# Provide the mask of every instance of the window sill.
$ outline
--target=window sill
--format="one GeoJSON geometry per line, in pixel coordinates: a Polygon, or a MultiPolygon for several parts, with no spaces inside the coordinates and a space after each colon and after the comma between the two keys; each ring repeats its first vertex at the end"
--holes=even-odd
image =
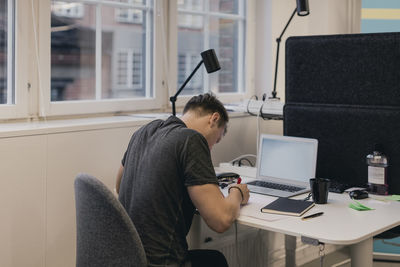
{"type": "MultiPolygon", "coordinates": [[[[67,119],[50,120],[26,122],[0,123],[0,138],[4,138],[37,135],[43,135],[68,132],[85,131],[113,128],[139,127],[155,119],[165,119],[169,117],[171,113],[144,113],[140,114],[133,114],[110,116],[89,118],[67,119]]],[[[249,116],[248,114],[241,112],[229,112],[230,118],[235,118],[249,116]]]]}

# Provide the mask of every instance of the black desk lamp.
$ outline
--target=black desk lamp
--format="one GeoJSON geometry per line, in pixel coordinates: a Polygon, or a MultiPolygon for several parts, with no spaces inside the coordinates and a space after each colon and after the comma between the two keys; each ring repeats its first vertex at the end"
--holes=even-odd
{"type": "Polygon", "coordinates": [[[287,28],[294,16],[297,10],[298,17],[299,16],[306,16],[310,14],[309,9],[308,0],[296,0],[297,5],[282,32],[278,38],[276,40],[277,44],[276,61],[275,68],[274,85],[272,93],[272,97],[269,97],[269,99],[279,99],[279,97],[276,97],[277,92],[276,91],[276,85],[278,68],[279,56],[279,51],[281,39],[287,28]]]}
{"type": "Polygon", "coordinates": [[[210,49],[205,51],[201,52],[201,55],[202,59],[195,68],[176,93],[175,95],[170,97],[170,100],[172,104],[172,112],[175,117],[176,114],[175,103],[177,99],[177,95],[178,96],[195,73],[200,67],[203,62],[208,73],[211,73],[217,71],[221,69],[219,62],[215,53],[214,49],[210,49]]]}

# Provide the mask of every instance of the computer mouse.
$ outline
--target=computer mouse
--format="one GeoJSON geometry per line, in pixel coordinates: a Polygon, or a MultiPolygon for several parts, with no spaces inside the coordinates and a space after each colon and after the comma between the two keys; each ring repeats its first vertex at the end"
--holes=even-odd
{"type": "Polygon", "coordinates": [[[350,192],[349,193],[350,198],[359,199],[363,199],[368,198],[368,192],[363,190],[354,190],[350,192]]]}

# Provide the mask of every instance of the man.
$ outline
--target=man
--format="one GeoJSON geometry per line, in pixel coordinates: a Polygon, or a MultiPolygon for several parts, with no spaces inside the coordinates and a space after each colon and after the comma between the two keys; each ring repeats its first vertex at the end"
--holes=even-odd
{"type": "Polygon", "coordinates": [[[249,192],[246,185],[240,184],[230,188],[228,197],[224,198],[220,190],[211,159],[210,151],[215,144],[219,142],[226,132],[228,120],[228,115],[222,103],[211,93],[192,97],[185,107],[181,119],[171,116],[166,121],[156,120],[142,127],[134,133],[122,160],[122,164],[118,173],[116,186],[120,201],[127,211],[137,229],[144,246],[149,266],[227,266],[226,260],[222,254],[216,251],[204,250],[188,251],[186,236],[190,228],[195,209],[197,209],[202,217],[210,228],[218,232],[225,232],[239,215],[240,204],[246,204],[249,198],[249,192]]]}

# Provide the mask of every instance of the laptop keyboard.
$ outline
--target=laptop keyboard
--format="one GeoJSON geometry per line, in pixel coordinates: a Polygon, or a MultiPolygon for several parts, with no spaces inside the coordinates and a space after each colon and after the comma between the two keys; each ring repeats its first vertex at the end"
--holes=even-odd
{"type": "Polygon", "coordinates": [[[268,188],[275,189],[283,191],[292,192],[296,192],[305,189],[305,188],[287,185],[274,183],[263,181],[259,181],[253,181],[246,184],[251,185],[253,185],[268,188]]]}

